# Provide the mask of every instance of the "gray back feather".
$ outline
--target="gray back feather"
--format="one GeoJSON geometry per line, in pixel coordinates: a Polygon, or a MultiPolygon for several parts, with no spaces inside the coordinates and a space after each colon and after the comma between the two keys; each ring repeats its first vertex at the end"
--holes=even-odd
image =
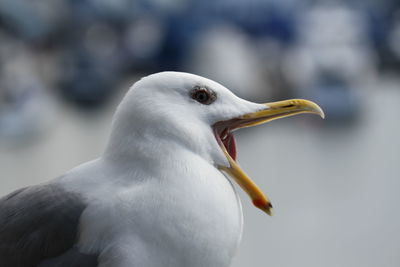
{"type": "Polygon", "coordinates": [[[53,266],[93,267],[97,266],[97,255],[85,255],[79,252],[73,247],[78,237],[79,219],[83,211],[86,207],[86,204],[82,197],[75,193],[68,192],[64,189],[57,185],[51,184],[44,184],[20,189],[0,199],[0,261],[2,267],[35,267],[42,263],[40,266],[48,267],[53,266]],[[55,265],[51,262],[59,264],[55,265]]]}

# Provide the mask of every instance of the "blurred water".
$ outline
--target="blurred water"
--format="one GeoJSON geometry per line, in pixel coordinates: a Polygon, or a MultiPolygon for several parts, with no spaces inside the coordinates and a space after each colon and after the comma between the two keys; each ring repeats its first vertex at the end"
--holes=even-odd
{"type": "Polygon", "coordinates": [[[400,255],[397,251],[400,240],[400,216],[397,212],[397,205],[400,201],[400,162],[398,154],[400,130],[399,116],[400,82],[400,2],[392,0],[375,1],[225,0],[136,1],[132,0],[107,1],[25,0],[0,1],[0,196],[20,187],[52,179],[77,165],[100,155],[108,136],[113,112],[123,93],[137,77],[163,70],[178,70],[200,74],[220,82],[243,98],[263,102],[292,97],[310,98],[323,106],[327,117],[325,121],[309,116],[290,118],[253,129],[245,129],[237,133],[239,159],[242,166],[273,201],[277,215],[270,218],[252,206],[240,189],[245,215],[245,231],[242,244],[232,266],[294,266],[321,267],[340,266],[351,267],[400,266],[400,255]]]}

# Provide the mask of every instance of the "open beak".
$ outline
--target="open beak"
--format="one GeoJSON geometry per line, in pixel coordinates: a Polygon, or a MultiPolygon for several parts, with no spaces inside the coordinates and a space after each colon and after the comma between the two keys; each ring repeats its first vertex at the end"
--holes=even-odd
{"type": "Polygon", "coordinates": [[[227,158],[229,163],[229,167],[220,166],[220,169],[224,171],[232,177],[238,184],[250,197],[254,205],[270,215],[272,215],[272,207],[271,203],[267,197],[251,179],[240,167],[236,161],[236,149],[235,140],[231,131],[241,128],[249,127],[265,123],[277,119],[304,113],[310,113],[319,115],[324,119],[324,114],[321,108],[313,102],[301,99],[290,99],[292,100],[287,100],[269,103],[264,104],[266,108],[256,112],[246,114],[230,120],[217,122],[213,127],[215,135],[220,146],[227,158]]]}

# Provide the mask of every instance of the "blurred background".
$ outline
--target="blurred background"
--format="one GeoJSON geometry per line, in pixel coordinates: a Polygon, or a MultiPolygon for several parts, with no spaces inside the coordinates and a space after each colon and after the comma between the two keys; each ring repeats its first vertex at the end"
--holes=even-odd
{"type": "Polygon", "coordinates": [[[87,0],[0,0],[0,196],[20,187],[48,180],[83,162],[99,156],[104,148],[110,128],[111,119],[116,106],[130,85],[144,75],[164,70],[176,70],[196,73],[220,82],[242,97],[257,102],[266,102],[296,97],[314,100],[326,111],[325,121],[309,116],[301,116],[278,121],[250,130],[245,129],[237,133],[239,160],[243,167],[272,200],[277,215],[270,218],[251,206],[246,196],[240,192],[244,206],[245,226],[242,244],[232,266],[265,266],[288,267],[296,266],[353,267],[400,266],[400,218],[398,205],[400,201],[400,120],[400,0],[311,1],[307,0],[87,0]]]}

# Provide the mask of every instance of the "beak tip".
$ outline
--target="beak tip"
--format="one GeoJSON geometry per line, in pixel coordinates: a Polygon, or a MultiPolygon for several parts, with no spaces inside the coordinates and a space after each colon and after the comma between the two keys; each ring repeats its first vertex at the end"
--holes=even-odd
{"type": "Polygon", "coordinates": [[[274,211],[273,208],[267,208],[269,209],[265,209],[264,212],[268,214],[269,216],[273,216],[274,215],[274,211]]]}
{"type": "Polygon", "coordinates": [[[325,115],[324,111],[320,108],[319,107],[318,113],[322,119],[325,119],[325,115]]]}
{"type": "Polygon", "coordinates": [[[257,207],[263,211],[267,214],[271,216],[274,214],[272,205],[267,199],[267,202],[258,200],[253,200],[253,204],[257,207]]]}
{"type": "Polygon", "coordinates": [[[321,107],[315,103],[307,100],[301,100],[309,106],[311,113],[314,113],[318,115],[323,119],[325,119],[325,114],[321,107]]]}
{"type": "Polygon", "coordinates": [[[273,216],[274,214],[274,209],[272,208],[271,207],[267,213],[269,216],[273,216]]]}

